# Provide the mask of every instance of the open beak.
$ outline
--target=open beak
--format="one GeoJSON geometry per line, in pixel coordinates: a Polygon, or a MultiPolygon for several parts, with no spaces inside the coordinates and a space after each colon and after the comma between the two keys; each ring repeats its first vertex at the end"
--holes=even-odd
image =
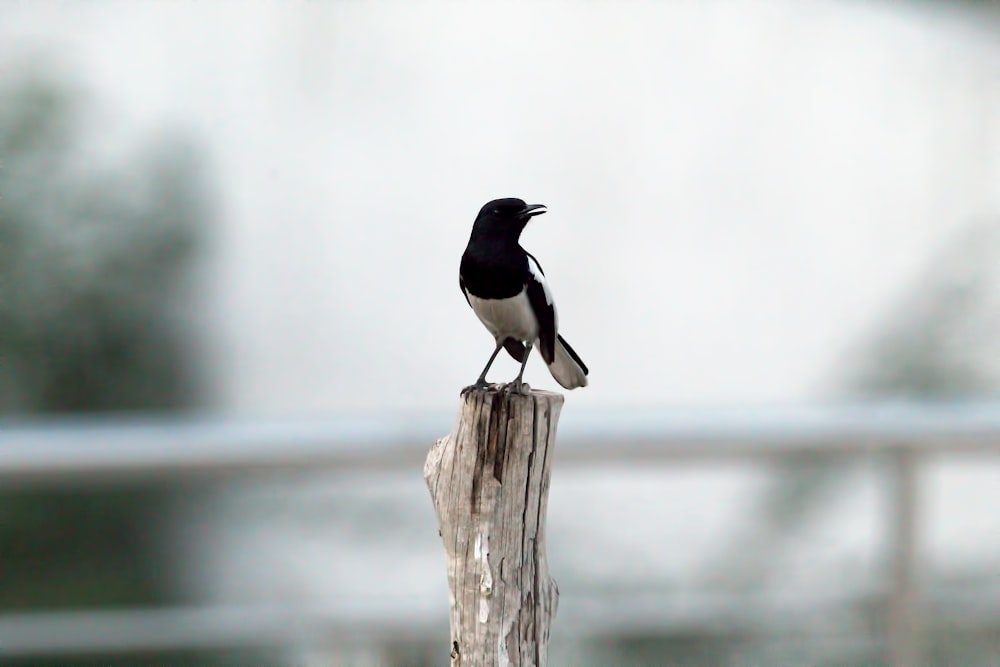
{"type": "Polygon", "coordinates": [[[546,206],[541,204],[536,204],[534,205],[527,205],[523,211],[522,210],[521,216],[527,219],[534,216],[544,214],[547,210],[546,206]]]}

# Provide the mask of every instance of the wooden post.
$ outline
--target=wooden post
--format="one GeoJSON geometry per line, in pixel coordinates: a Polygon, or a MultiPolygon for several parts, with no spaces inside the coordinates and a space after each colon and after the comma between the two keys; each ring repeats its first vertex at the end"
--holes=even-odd
{"type": "Polygon", "coordinates": [[[463,392],[460,412],[453,433],[432,445],[423,470],[438,517],[440,532],[446,552],[450,593],[451,667],[544,666],[547,662],[547,647],[551,621],[557,607],[558,589],[548,574],[544,526],[557,422],[563,402],[561,394],[531,390],[529,394],[507,394],[493,388],[463,392]]]}

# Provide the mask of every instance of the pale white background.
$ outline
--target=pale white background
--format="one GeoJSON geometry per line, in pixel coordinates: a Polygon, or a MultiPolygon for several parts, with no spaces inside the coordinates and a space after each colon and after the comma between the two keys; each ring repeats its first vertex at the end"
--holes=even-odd
{"type": "MultiPolygon", "coordinates": [[[[3,52],[56,52],[55,62],[83,77],[108,109],[108,127],[118,133],[181,125],[205,142],[219,190],[221,212],[201,323],[223,410],[241,414],[294,414],[376,408],[424,409],[453,404],[457,388],[474,380],[492,345],[457,289],[457,264],[475,213],[487,198],[515,195],[551,208],[524,233],[523,242],[541,261],[555,290],[564,333],[592,368],[592,387],[572,394],[572,406],[790,400],[822,396],[848,347],[864,335],[953,228],[1000,209],[1000,49],[996,39],[948,14],[891,3],[778,0],[696,3],[335,3],[5,3],[0,38],[3,52]]],[[[538,387],[556,386],[540,364],[531,364],[526,377],[538,387]]],[[[516,372],[509,360],[495,368],[497,380],[516,372]]]]}

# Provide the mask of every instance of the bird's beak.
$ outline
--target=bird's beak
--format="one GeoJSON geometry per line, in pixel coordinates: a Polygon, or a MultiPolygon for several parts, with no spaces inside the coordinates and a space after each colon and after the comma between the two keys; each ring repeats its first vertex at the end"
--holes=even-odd
{"type": "Polygon", "coordinates": [[[522,210],[521,216],[527,219],[534,216],[544,214],[547,210],[546,206],[541,204],[537,204],[535,205],[527,205],[523,211],[522,210]]]}

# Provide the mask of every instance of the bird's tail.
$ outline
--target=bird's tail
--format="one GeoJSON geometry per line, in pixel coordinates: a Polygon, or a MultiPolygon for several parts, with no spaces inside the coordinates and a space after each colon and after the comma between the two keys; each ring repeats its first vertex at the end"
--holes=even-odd
{"type": "Polygon", "coordinates": [[[561,386],[570,390],[588,385],[587,376],[589,372],[587,367],[568,343],[563,339],[561,335],[557,335],[554,360],[548,366],[552,375],[561,386]]]}

